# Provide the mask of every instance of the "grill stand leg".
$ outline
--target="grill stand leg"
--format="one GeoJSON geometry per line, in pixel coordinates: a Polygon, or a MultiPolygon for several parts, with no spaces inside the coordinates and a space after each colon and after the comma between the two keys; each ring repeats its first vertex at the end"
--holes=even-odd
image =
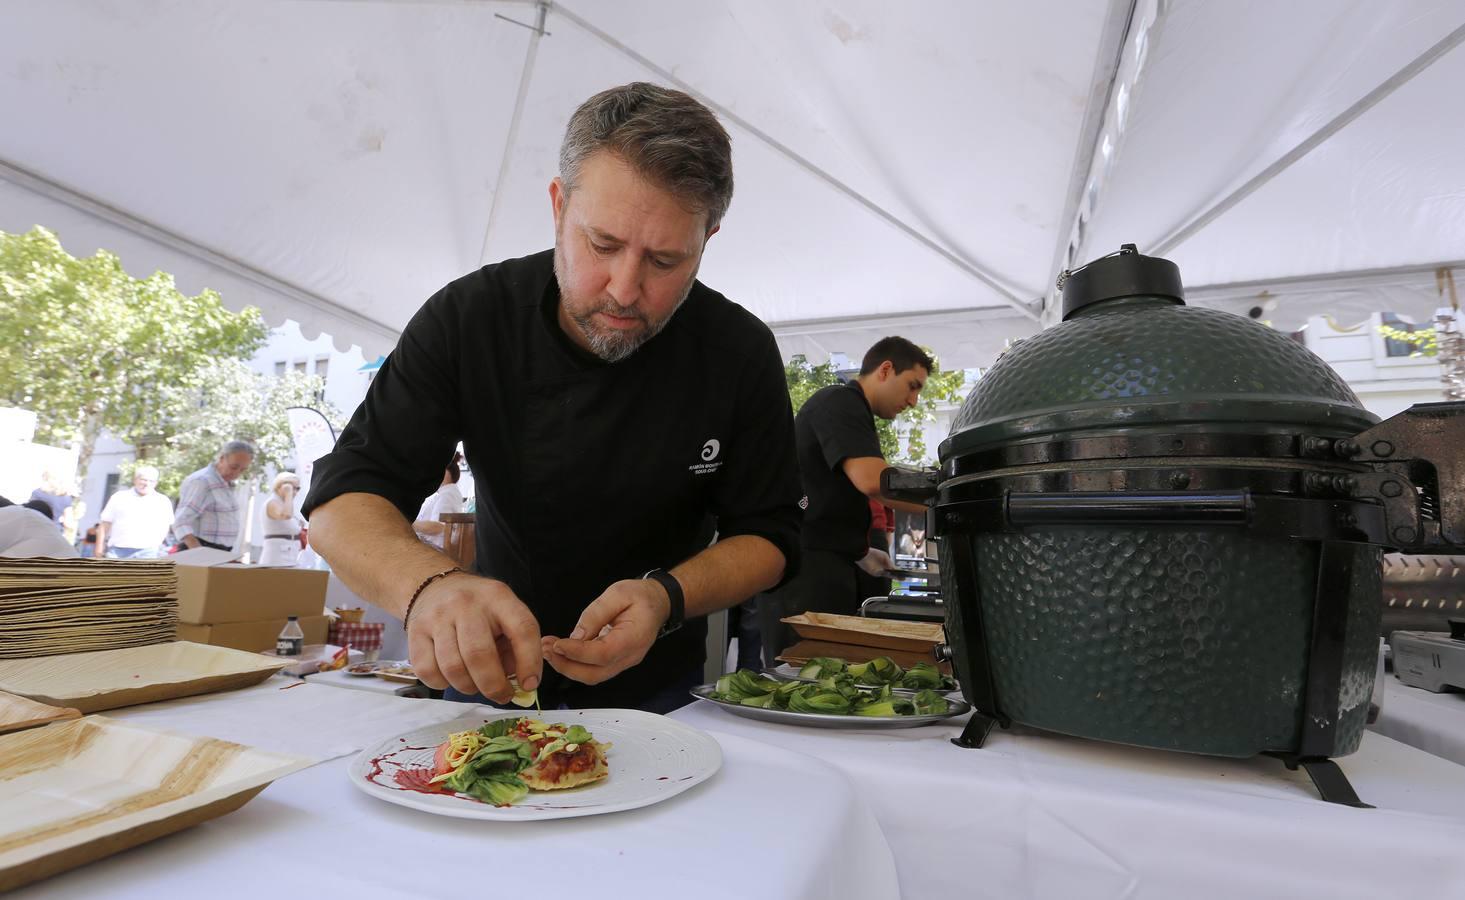
{"type": "MultiPolygon", "coordinates": [[[[951,739],[951,743],[965,749],[977,749],[983,747],[994,725],[999,724],[999,719],[985,714],[979,711],[974,711],[969,721],[960,737],[951,739]]],[[[1004,727],[1008,727],[1006,722],[1000,722],[1004,727]]]]}
{"type": "Polygon", "coordinates": [[[1298,752],[1270,754],[1279,757],[1289,770],[1304,769],[1324,801],[1356,808],[1374,808],[1361,801],[1343,772],[1329,757],[1335,748],[1339,716],[1338,707],[1348,626],[1348,599],[1354,592],[1358,576],[1356,554],[1347,543],[1325,540],[1320,547],[1308,667],[1304,692],[1304,706],[1298,752]]]}
{"type": "Polygon", "coordinates": [[[1284,763],[1289,770],[1295,771],[1301,766],[1311,779],[1321,798],[1326,802],[1362,809],[1372,809],[1376,807],[1361,801],[1342,769],[1332,759],[1313,757],[1302,757],[1292,754],[1274,754],[1284,763]]]}

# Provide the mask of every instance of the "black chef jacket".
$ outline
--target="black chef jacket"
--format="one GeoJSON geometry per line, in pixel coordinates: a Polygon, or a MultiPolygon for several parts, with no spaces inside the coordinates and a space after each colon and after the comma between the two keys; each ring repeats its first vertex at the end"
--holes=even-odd
{"type": "Polygon", "coordinates": [[[798,462],[807,505],[804,515],[802,545],[807,548],[835,552],[852,561],[858,561],[869,550],[870,498],[853,485],[841,467],[845,459],[883,456],[871,409],[858,383],[826,386],[810,397],[801,408],[795,422],[798,462]]]}
{"type": "MultiPolygon", "coordinates": [[[[713,536],[756,535],[772,541],[785,555],[787,579],[797,567],[800,490],[795,459],[792,417],[780,356],[768,326],[699,281],[663,331],[624,360],[610,365],[575,347],[555,321],[559,298],[551,251],[487,266],[448,285],[416,312],[332,451],[316,462],[304,513],[345,492],[366,492],[386,497],[410,521],[435,487],[461,438],[476,486],[476,569],[508,584],[536,615],[544,634],[567,637],[584,608],[612,583],[680,563],[707,547],[713,536]]],[[[542,699],[584,707],[630,705],[701,665],[705,655],[706,621],[698,619],[655,643],[641,664],[596,687],[574,684],[545,666],[542,699]]]]}

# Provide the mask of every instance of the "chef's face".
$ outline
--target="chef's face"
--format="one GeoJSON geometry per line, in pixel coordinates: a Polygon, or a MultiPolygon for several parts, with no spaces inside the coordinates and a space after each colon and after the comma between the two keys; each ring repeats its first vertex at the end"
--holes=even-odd
{"type": "Polygon", "coordinates": [[[916,365],[901,372],[895,372],[893,364],[887,360],[877,369],[873,395],[869,398],[873,412],[884,419],[892,419],[905,410],[917,404],[922,390],[929,376],[929,372],[924,366],[916,365]]]}
{"type": "Polygon", "coordinates": [[[642,178],[632,167],[610,152],[599,151],[584,159],[574,191],[568,191],[558,177],[550,185],[556,227],[555,272],[561,295],[558,317],[561,328],[580,347],[611,363],[624,359],[663,328],[687,296],[695,279],[706,242],[717,229],[706,230],[706,212],[690,212],[677,197],[642,178]]]}

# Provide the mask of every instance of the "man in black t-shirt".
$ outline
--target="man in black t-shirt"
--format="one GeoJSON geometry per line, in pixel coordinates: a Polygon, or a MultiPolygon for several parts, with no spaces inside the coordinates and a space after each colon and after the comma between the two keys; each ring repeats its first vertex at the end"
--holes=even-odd
{"type": "MultiPolygon", "coordinates": [[[[872,499],[900,509],[924,512],[924,507],[884,497],[880,491],[881,474],[886,466],[873,416],[890,420],[917,402],[934,363],[922,349],[905,338],[892,336],[880,340],[865,353],[858,378],[847,383],[823,388],[807,400],[795,419],[797,456],[805,496],[800,573],[772,595],[781,617],[811,611],[855,615],[862,600],[858,573],[881,574],[892,565],[887,553],[869,547],[872,499]]],[[[784,647],[795,640],[791,629],[777,630],[784,647]]],[[[779,648],[765,654],[771,659],[779,648]]]]}
{"type": "Polygon", "coordinates": [[[779,353],[770,330],[750,313],[695,280],[707,240],[716,232],[733,190],[729,137],[709,110],[686,94],[639,82],[600,93],[571,117],[550,192],[555,224],[555,250],[484,267],[446,286],[415,314],[331,453],[316,462],[306,507],[312,544],[354,592],[404,618],[412,662],[421,680],[455,698],[510,699],[509,675],[549,707],[632,707],[661,712],[688,703],[687,689],[701,681],[706,615],[772,587],[796,569],[799,491],[791,413],[779,353]],[[460,439],[476,480],[476,572],[454,572],[453,561],[415,537],[409,524],[423,496],[432,492],[460,439]]]}

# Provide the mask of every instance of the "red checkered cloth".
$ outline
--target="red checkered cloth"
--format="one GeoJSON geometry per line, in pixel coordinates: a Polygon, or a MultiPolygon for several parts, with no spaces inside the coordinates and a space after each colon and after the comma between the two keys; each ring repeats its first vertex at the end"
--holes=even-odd
{"type": "Polygon", "coordinates": [[[328,643],[338,646],[346,646],[363,652],[381,650],[385,626],[381,623],[349,623],[336,620],[331,623],[328,635],[328,643]]]}

